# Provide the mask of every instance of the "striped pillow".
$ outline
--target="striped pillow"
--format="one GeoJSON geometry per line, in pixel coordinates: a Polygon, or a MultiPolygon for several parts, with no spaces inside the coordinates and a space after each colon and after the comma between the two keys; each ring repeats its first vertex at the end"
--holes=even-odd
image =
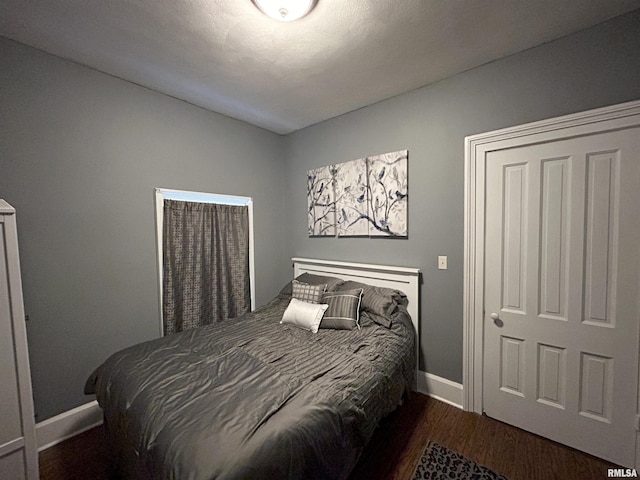
{"type": "Polygon", "coordinates": [[[363,289],[353,289],[351,290],[344,290],[336,292],[329,292],[325,293],[322,299],[322,303],[329,306],[324,315],[319,328],[351,330],[357,326],[359,329],[359,313],[361,300],[363,289]]]}
{"type": "Polygon", "coordinates": [[[319,304],[326,289],[326,285],[312,285],[294,280],[292,282],[292,298],[309,303],[319,304]]]}

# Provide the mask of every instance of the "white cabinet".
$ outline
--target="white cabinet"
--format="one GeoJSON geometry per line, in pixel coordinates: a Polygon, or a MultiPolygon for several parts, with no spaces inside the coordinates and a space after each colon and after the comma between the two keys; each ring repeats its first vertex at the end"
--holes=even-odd
{"type": "Polygon", "coordinates": [[[15,209],[0,198],[0,479],[13,480],[33,480],[38,478],[38,463],[35,431],[34,412],[27,343],[17,238],[15,209]]]}

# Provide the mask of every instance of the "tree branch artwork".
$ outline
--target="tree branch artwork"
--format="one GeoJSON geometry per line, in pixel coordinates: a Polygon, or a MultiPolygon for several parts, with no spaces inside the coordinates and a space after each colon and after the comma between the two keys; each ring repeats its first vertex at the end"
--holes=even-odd
{"type": "Polygon", "coordinates": [[[335,211],[335,196],[333,182],[333,166],[327,166],[308,171],[307,176],[308,220],[308,232],[309,236],[335,236],[336,232],[335,211]]]}
{"type": "Polygon", "coordinates": [[[366,158],[335,165],[335,178],[336,224],[338,236],[368,236],[367,207],[367,167],[366,158]]]}
{"type": "Polygon", "coordinates": [[[333,236],[408,237],[407,221],[408,203],[408,150],[403,150],[332,165],[307,171],[308,215],[309,236],[333,236]]]}
{"type": "Polygon", "coordinates": [[[369,236],[402,236],[406,237],[408,233],[407,224],[408,186],[407,166],[408,151],[401,151],[378,155],[367,158],[368,176],[368,190],[369,236]]]}

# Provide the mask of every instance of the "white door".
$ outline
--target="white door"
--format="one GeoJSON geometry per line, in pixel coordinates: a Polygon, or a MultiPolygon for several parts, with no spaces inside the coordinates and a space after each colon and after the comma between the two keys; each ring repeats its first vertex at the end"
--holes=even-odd
{"type": "Polygon", "coordinates": [[[635,460],[638,363],[638,327],[640,319],[640,128],[636,128],[491,152],[486,157],[483,404],[486,415],[625,466],[633,467],[635,460]]]}

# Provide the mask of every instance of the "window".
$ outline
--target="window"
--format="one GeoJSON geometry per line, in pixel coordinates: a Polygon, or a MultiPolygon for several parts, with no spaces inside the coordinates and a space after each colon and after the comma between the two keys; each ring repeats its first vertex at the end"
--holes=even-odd
{"type": "Polygon", "coordinates": [[[160,332],[163,336],[165,329],[165,324],[163,316],[164,307],[163,290],[164,279],[163,254],[163,239],[165,211],[164,213],[165,200],[174,200],[186,202],[207,203],[226,205],[246,206],[248,210],[249,238],[249,270],[250,292],[250,309],[255,309],[254,258],[253,219],[252,199],[248,197],[235,196],[165,189],[156,187],[155,192],[156,224],[156,239],[160,318],[160,332]]]}

